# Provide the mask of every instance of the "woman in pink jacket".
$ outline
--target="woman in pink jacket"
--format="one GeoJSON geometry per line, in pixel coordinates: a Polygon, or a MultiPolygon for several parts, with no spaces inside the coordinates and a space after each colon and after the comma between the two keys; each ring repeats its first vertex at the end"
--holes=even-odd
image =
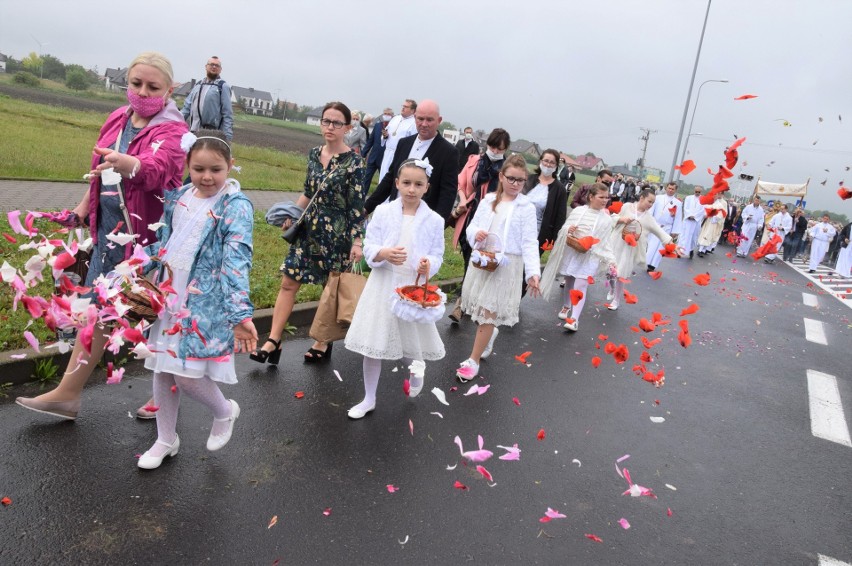
{"type": "MultiPolygon", "coordinates": [[[[467,227],[474,215],[479,202],[487,194],[496,191],[500,170],[505,160],[505,154],[511,143],[509,132],[501,128],[495,128],[489,135],[486,141],[486,154],[471,155],[458,175],[458,193],[457,204],[451,215],[455,222],[453,241],[454,248],[460,245],[464,261],[464,268],[466,272],[472,250],[464,234],[467,227]]],[[[459,296],[449,317],[453,322],[458,323],[462,318],[461,297],[459,296]]]]}
{"type": "MultiPolygon", "coordinates": [[[[88,223],[94,243],[85,286],[89,286],[96,278],[113,270],[116,265],[131,255],[134,242],[123,246],[114,244],[105,237],[112,233],[136,234],[135,243],[145,245],[153,243],[157,238],[149,226],[159,221],[163,211],[164,190],[179,188],[186,155],[180,147],[181,137],[188,129],[180,112],[170,99],[174,86],[172,66],[160,53],[146,52],[136,57],[129,66],[127,96],[129,104],[113,112],[102,127],[94,150],[90,174],[91,182],[79,205],[74,210],[79,224],[88,223]],[[126,210],[121,208],[123,197],[126,210]]],[[[25,408],[71,420],[75,419],[79,411],[82,389],[102,356],[106,342],[105,333],[95,330],[90,355],[84,351],[81,341],[76,341],[68,367],[59,385],[53,390],[34,398],[19,397],[16,402],[25,408]]]]}

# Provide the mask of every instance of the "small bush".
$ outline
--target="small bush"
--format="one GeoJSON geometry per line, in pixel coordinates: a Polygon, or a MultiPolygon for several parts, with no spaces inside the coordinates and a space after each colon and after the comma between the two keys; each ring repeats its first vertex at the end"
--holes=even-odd
{"type": "Polygon", "coordinates": [[[67,71],[65,84],[68,88],[80,91],[88,89],[88,79],[84,71],[76,70],[67,71]]]}
{"type": "Polygon", "coordinates": [[[18,71],[14,76],[14,81],[17,83],[27,85],[25,86],[37,87],[40,85],[40,81],[38,77],[28,72],[24,71],[18,71]]]}
{"type": "Polygon", "coordinates": [[[31,376],[41,389],[59,382],[59,365],[50,357],[42,358],[35,361],[34,372],[31,376]]]}

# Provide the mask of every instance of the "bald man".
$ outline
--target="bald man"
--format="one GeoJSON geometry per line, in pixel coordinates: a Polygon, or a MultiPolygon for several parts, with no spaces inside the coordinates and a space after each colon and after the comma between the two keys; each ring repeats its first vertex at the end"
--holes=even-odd
{"type": "Polygon", "coordinates": [[[417,104],[415,119],[417,134],[401,139],[395,149],[390,166],[373,194],[365,202],[365,211],[369,214],[380,204],[386,200],[395,200],[397,194],[394,181],[400,164],[408,158],[427,159],[432,167],[432,171],[429,181],[429,188],[422,200],[433,210],[447,220],[451,214],[458,187],[458,150],[438,133],[438,129],[442,121],[438,104],[434,101],[426,99],[417,104]]]}

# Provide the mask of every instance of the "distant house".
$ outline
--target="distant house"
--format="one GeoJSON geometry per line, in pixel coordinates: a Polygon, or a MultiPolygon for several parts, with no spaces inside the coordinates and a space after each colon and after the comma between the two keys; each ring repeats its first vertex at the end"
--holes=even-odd
{"type": "Polygon", "coordinates": [[[306,123],[309,125],[320,126],[320,122],[322,115],[322,107],[318,107],[309,111],[306,115],[306,123]]]}
{"type": "Polygon", "coordinates": [[[602,158],[588,155],[578,155],[575,159],[583,170],[587,170],[597,172],[607,167],[606,166],[602,158]]]}
{"type": "Polygon", "coordinates": [[[460,137],[460,133],[458,130],[450,129],[446,129],[442,131],[442,137],[448,141],[453,144],[457,143],[460,137]]]}
{"type": "Polygon", "coordinates": [[[583,167],[577,161],[568,155],[560,152],[560,159],[564,160],[566,165],[574,167],[576,169],[580,169],[583,167]]]}
{"type": "Polygon", "coordinates": [[[629,165],[625,164],[625,165],[614,166],[610,168],[611,172],[615,175],[621,174],[626,177],[631,176],[636,176],[637,172],[629,165]]]}
{"type": "Polygon", "coordinates": [[[104,86],[106,90],[115,91],[126,91],[127,87],[127,76],[128,68],[121,68],[117,69],[107,68],[104,74],[104,86]]]}
{"type": "Polygon", "coordinates": [[[512,142],[509,148],[510,152],[528,155],[534,158],[540,158],[542,151],[537,143],[522,139],[512,141],[512,142]]]}
{"type": "Polygon", "coordinates": [[[243,107],[246,113],[256,115],[271,117],[273,113],[274,102],[270,93],[252,88],[246,88],[235,86],[231,86],[232,98],[232,103],[239,104],[243,107]]]}
{"type": "Polygon", "coordinates": [[[6,66],[8,58],[7,56],[1,53],[0,54],[0,73],[5,73],[6,71],[6,66]]]}
{"type": "Polygon", "coordinates": [[[185,99],[189,94],[196,83],[196,79],[192,79],[191,81],[183,83],[173,91],[173,97],[185,99]]]}

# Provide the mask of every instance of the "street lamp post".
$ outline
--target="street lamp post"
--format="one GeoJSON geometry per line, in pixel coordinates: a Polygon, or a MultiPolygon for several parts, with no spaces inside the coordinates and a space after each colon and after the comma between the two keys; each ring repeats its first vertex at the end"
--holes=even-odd
{"type": "MultiPolygon", "coordinates": [[[[686,154],[689,141],[699,100],[700,100],[701,89],[706,84],[711,82],[726,83],[730,82],[726,79],[710,79],[701,83],[698,90],[687,135],[684,144],[683,151],[680,157],[680,164],[684,161],[686,154]]],[[[678,181],[680,178],[680,171],[678,168],[677,177],[678,181]]]]}
{"type": "Polygon", "coordinates": [[[683,114],[672,163],[669,174],[669,181],[673,180],[675,168],[680,150],[687,113],[698,65],[705,32],[711,6],[712,0],[708,0],[705,16],[695,60],[683,114]]]}

